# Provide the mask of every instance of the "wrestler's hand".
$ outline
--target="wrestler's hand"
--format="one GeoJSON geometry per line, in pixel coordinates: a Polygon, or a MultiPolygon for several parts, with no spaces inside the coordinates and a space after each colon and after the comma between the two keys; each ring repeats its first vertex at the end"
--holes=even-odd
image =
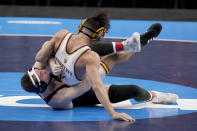
{"type": "Polygon", "coordinates": [[[50,58],[48,62],[51,70],[53,74],[57,76],[61,74],[62,72],[62,66],[61,68],[60,64],[56,63],[55,58],[53,57],[51,58],[50,58]]]}
{"type": "Polygon", "coordinates": [[[135,119],[131,117],[125,113],[118,113],[116,112],[112,114],[112,118],[115,119],[122,120],[133,123],[135,122],[135,119]]]}
{"type": "Polygon", "coordinates": [[[62,70],[62,67],[58,64],[52,64],[54,65],[50,66],[52,73],[57,76],[61,74],[62,70]]]}

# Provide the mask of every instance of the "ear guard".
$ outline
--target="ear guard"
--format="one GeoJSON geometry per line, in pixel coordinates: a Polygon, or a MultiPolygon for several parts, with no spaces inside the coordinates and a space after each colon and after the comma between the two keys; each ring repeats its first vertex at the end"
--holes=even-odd
{"type": "Polygon", "coordinates": [[[87,19],[87,17],[80,25],[78,29],[78,33],[80,33],[80,32],[86,35],[92,39],[93,41],[97,41],[101,40],[104,36],[107,30],[105,27],[102,27],[96,30],[96,31],[92,29],[91,28],[84,25],[86,23],[87,19]],[[82,31],[82,28],[84,27],[91,31],[92,32],[94,33],[91,35],[88,34],[82,31]]]}
{"type": "Polygon", "coordinates": [[[33,92],[38,93],[43,93],[47,88],[48,84],[45,82],[40,80],[37,74],[36,73],[34,68],[32,68],[27,71],[27,72],[33,85],[33,92]],[[33,76],[34,75],[37,81],[34,81],[33,76]]]}

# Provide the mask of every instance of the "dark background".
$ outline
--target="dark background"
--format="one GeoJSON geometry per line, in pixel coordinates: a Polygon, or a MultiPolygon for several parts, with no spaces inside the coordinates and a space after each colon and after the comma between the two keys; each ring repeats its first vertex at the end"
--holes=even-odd
{"type": "Polygon", "coordinates": [[[184,9],[196,9],[197,5],[195,4],[195,0],[1,0],[0,3],[2,5],[26,5],[45,6],[71,6],[96,7],[119,7],[143,8],[166,8],[177,9],[175,8],[184,9]]]}
{"type": "Polygon", "coordinates": [[[108,12],[110,19],[119,19],[142,20],[151,20],[174,21],[197,21],[197,4],[195,4],[195,0],[0,0],[0,16],[9,17],[37,17],[60,18],[66,18],[79,19],[83,19],[97,12],[102,11],[108,12]]]}

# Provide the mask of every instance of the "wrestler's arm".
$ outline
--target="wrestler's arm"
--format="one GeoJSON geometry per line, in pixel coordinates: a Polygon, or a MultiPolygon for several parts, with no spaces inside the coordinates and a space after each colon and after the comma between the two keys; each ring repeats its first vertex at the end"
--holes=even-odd
{"type": "Polygon", "coordinates": [[[59,43],[65,36],[66,33],[67,35],[68,31],[66,30],[61,30],[55,34],[51,39],[50,41],[46,41],[38,52],[35,59],[36,59],[36,64],[35,62],[34,67],[41,68],[46,68],[47,65],[48,67],[48,62],[50,58],[54,57],[55,52],[55,48],[56,49],[59,43]],[[58,44],[56,44],[57,42],[58,44]]]}
{"type": "Polygon", "coordinates": [[[49,62],[49,66],[51,70],[51,71],[54,75],[59,76],[62,72],[62,68],[60,64],[59,66],[59,64],[55,62],[55,58],[53,57],[49,59],[48,64],[49,62]]]}
{"type": "Polygon", "coordinates": [[[111,115],[115,112],[110,102],[106,91],[104,87],[103,88],[103,84],[98,71],[99,69],[99,67],[100,59],[98,55],[95,54],[97,53],[92,53],[87,57],[86,58],[86,74],[88,79],[89,79],[93,89],[94,90],[96,95],[98,99],[103,105],[106,110],[107,110],[110,115],[111,115]]]}
{"type": "Polygon", "coordinates": [[[98,70],[99,70],[100,59],[98,55],[94,52],[93,51],[89,51],[89,55],[86,55],[86,76],[92,86],[92,88],[94,91],[96,95],[96,96],[100,102],[104,107],[108,113],[113,117],[111,118],[117,119],[121,119],[126,121],[130,121],[133,122],[133,119],[128,115],[124,113],[117,113],[113,108],[111,103],[110,102],[108,94],[103,84],[98,70]]]}
{"type": "Polygon", "coordinates": [[[54,52],[55,40],[55,35],[50,41],[46,41],[42,46],[41,48],[36,55],[35,59],[36,61],[34,65],[34,67],[42,69],[47,67],[45,66],[48,66],[48,62],[49,58],[50,58],[53,56],[54,52]]]}

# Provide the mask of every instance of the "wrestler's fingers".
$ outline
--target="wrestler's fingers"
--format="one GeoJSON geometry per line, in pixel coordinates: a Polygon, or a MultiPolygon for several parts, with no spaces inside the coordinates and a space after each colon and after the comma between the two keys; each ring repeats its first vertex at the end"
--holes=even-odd
{"type": "Polygon", "coordinates": [[[123,120],[129,122],[129,120],[124,117],[124,116],[120,114],[118,118],[119,120],[123,120]]]}
{"type": "Polygon", "coordinates": [[[57,68],[53,71],[60,72],[63,70],[61,68],[57,68]]]}
{"type": "Polygon", "coordinates": [[[135,123],[135,119],[134,119],[125,113],[122,113],[122,115],[124,118],[125,119],[128,121],[133,123],[134,121],[135,123]]]}
{"type": "Polygon", "coordinates": [[[59,65],[54,66],[55,69],[61,69],[63,68],[59,65]]]}

